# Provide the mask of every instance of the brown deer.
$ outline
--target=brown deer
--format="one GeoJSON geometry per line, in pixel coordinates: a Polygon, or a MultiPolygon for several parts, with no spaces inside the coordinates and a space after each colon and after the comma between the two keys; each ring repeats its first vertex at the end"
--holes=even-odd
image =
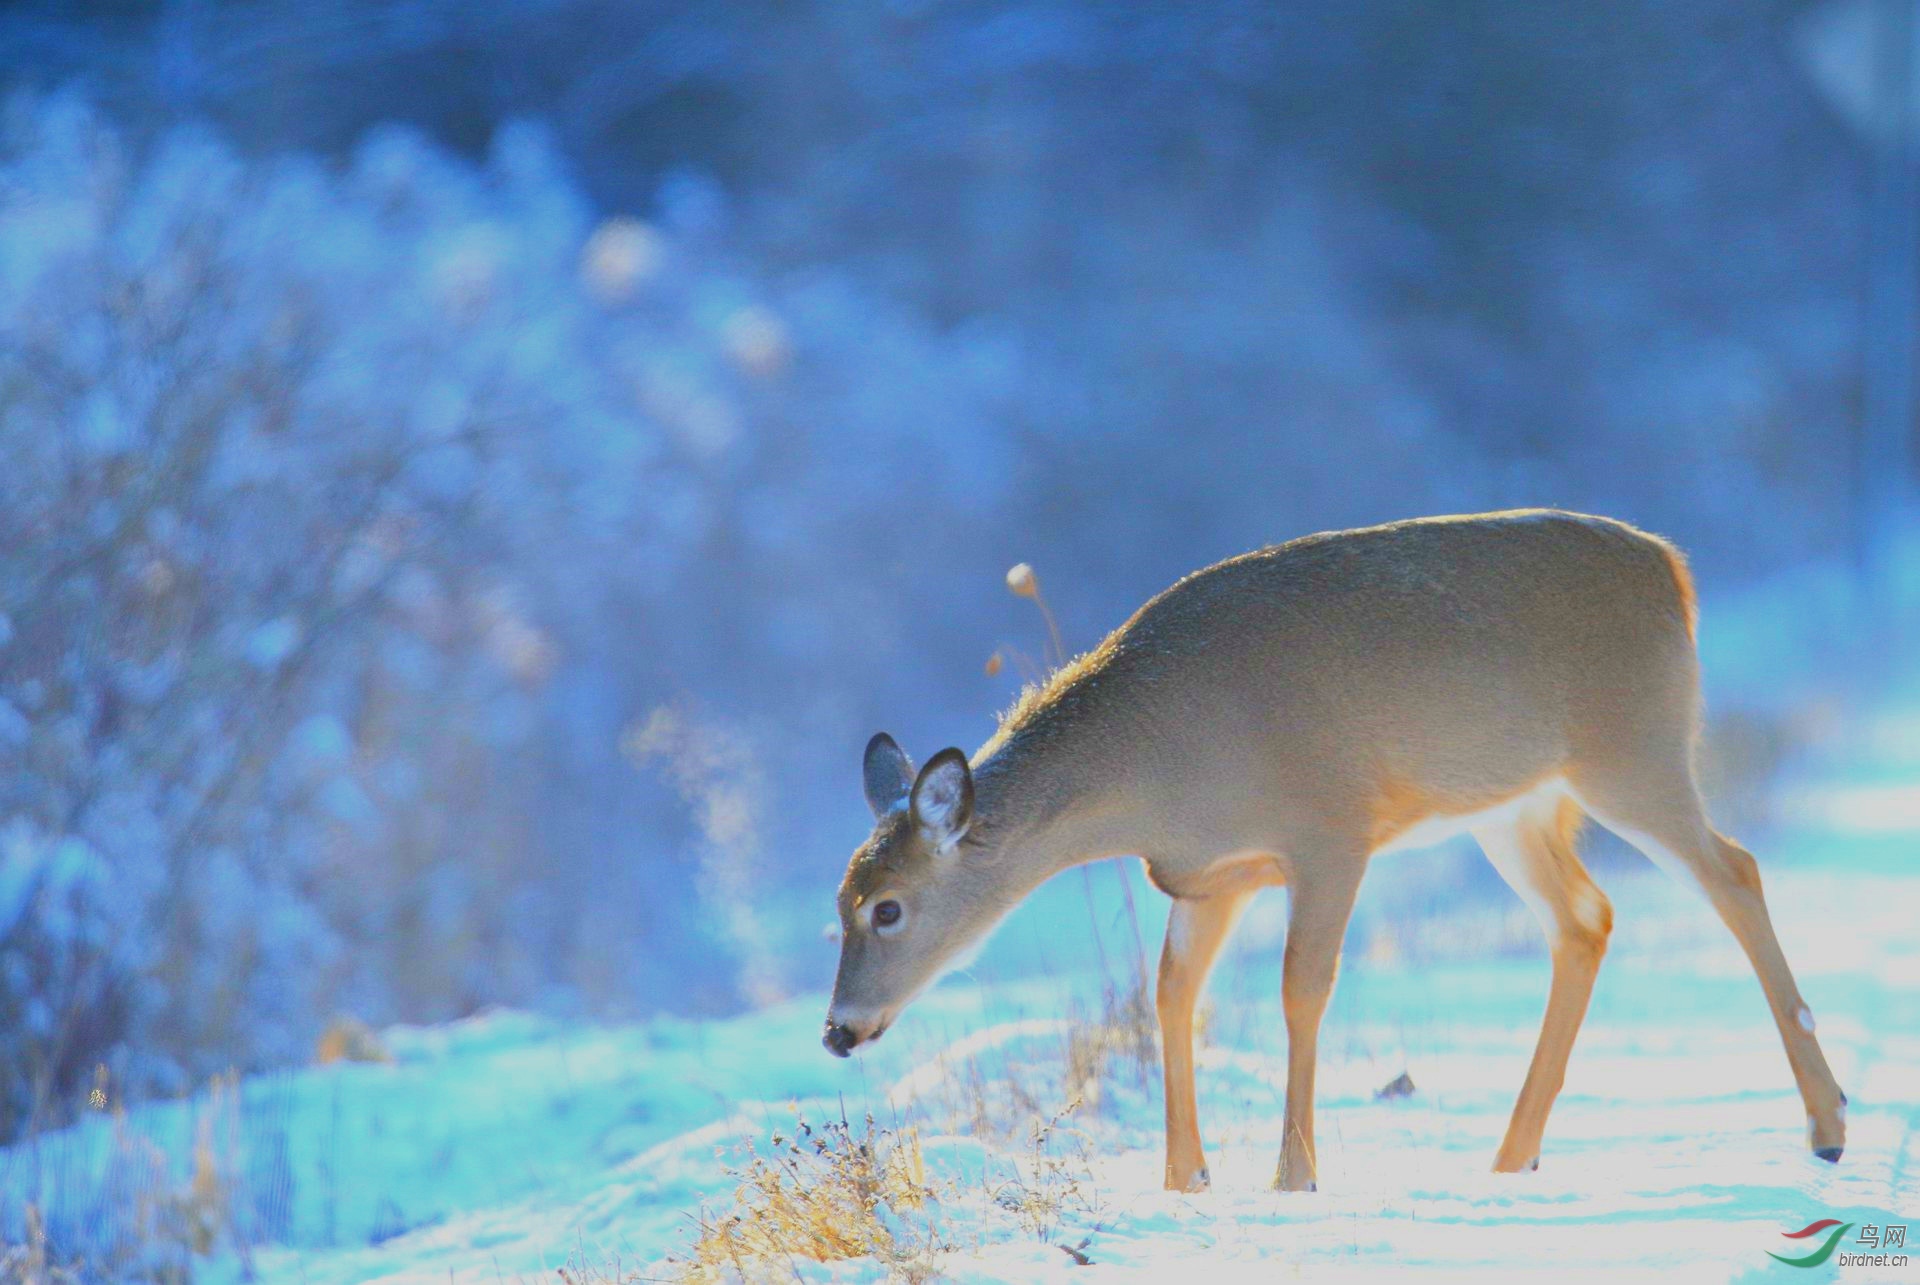
{"type": "Polygon", "coordinates": [[[1371,855],[1467,831],[1544,926],[1551,948],[1552,984],[1540,1037],[1493,1169],[1537,1168],[1542,1136],[1610,934],[1612,908],[1575,853],[1575,830],[1589,814],[1676,876],[1696,883],[1743,947],[1765,991],[1804,1104],[1813,1153],[1831,1162],[1843,1154],[1845,1104],[1771,926],[1754,857],[1708,825],[1693,770],[1702,717],[1692,584],[1682,557],[1670,544],[1613,519],[1531,510],[1418,520],[1306,537],[1199,570],[1152,600],[1100,645],[1025,694],[971,761],[957,749],[940,750],[919,771],[884,733],[867,746],[863,781],[877,825],[852,858],[838,896],[843,945],[823,1042],[838,1056],[882,1034],[903,1008],[1045,879],[1080,862],[1137,854],[1152,882],[1174,899],[1156,989],[1165,1071],[1167,1188],[1202,1191],[1210,1181],[1195,1113],[1193,1011],[1219,949],[1256,890],[1278,884],[1290,889],[1282,999],[1289,1044],[1284,1141],[1275,1185],[1313,1190],[1315,1045],[1354,900],[1371,855]]]}

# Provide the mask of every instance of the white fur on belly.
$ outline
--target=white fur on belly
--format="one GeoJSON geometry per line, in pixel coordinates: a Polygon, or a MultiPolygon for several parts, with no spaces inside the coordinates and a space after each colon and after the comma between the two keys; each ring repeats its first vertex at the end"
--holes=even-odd
{"type": "Polygon", "coordinates": [[[1377,850],[1375,854],[1398,852],[1433,846],[1480,827],[1492,828],[1504,823],[1510,824],[1527,815],[1538,815],[1550,818],[1558,801],[1570,792],[1564,778],[1554,777],[1493,807],[1475,813],[1424,818],[1396,835],[1377,850]]]}

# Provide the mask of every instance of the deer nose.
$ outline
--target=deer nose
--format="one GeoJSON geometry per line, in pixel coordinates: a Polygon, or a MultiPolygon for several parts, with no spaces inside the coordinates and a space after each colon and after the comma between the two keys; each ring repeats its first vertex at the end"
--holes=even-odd
{"type": "Polygon", "coordinates": [[[836,1056],[844,1058],[849,1056],[853,1048],[861,1042],[859,1037],[850,1027],[829,1020],[825,1027],[823,1038],[823,1046],[836,1056]]]}

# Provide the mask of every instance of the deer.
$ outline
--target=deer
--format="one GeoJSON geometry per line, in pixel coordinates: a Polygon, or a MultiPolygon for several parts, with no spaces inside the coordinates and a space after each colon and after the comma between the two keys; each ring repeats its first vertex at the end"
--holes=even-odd
{"type": "Polygon", "coordinates": [[[1417,519],[1307,536],[1205,567],[1156,596],[1096,647],[1026,690],[975,755],[946,747],[917,768],[889,735],[874,735],[863,756],[863,784],[875,828],[851,857],[837,895],[842,944],[822,1041],[838,1057],[882,1036],[912,1000],[977,947],[1012,908],[1052,875],[1088,861],[1133,856],[1172,903],[1154,992],[1165,1074],[1165,1188],[1195,1193],[1211,1186],[1194,1097],[1194,1012],[1217,956],[1255,892],[1276,885],[1289,890],[1281,986],[1287,1049],[1283,1142],[1273,1186],[1286,1193],[1317,1189],[1313,1102],[1318,1040],[1357,893],[1372,856],[1468,833],[1545,930],[1551,962],[1549,996],[1534,1052],[1492,1168],[1503,1174],[1538,1168],[1544,1132],[1612,930],[1612,906],[1576,853],[1576,833],[1589,816],[1707,898],[1758,974],[1804,1106],[1812,1154],[1836,1163],[1844,1151],[1846,1106],[1772,926],[1755,857],[1709,824],[1694,767],[1703,720],[1695,590],[1684,556],[1668,541],[1607,517],[1538,509],[1417,519]]]}

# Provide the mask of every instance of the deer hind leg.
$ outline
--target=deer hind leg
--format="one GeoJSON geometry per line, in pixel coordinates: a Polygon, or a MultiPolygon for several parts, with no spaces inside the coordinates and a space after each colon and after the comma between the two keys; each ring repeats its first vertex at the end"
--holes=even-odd
{"type": "Polygon", "coordinates": [[[1494,866],[1539,920],[1551,946],[1552,976],[1548,1003],[1533,1058],[1493,1167],[1496,1172],[1515,1172],[1538,1167],[1543,1132],[1551,1109],[1563,1083],[1567,1063],[1586,1010],[1612,926],[1612,907],[1576,855],[1573,840],[1582,817],[1570,800],[1552,800],[1515,818],[1474,828],[1473,833],[1494,866]]]}
{"type": "Polygon", "coordinates": [[[1206,1190],[1211,1182],[1198,1128],[1193,1059],[1193,1013],[1221,947],[1255,890],[1249,889],[1174,901],[1159,969],[1156,1002],[1162,1038],[1166,1119],[1165,1187],[1172,1191],[1194,1192],[1206,1190]]]}
{"type": "Polygon", "coordinates": [[[1289,884],[1289,921],[1284,958],[1283,1005],[1289,1041],[1284,1141],[1274,1185],[1284,1191],[1315,1191],[1317,1173],[1313,1126],[1313,1106],[1318,1030],[1336,978],[1341,946],[1367,861],[1362,857],[1309,867],[1299,865],[1289,884]]]}
{"type": "Polygon", "coordinates": [[[1636,770],[1588,775],[1574,784],[1591,814],[1675,877],[1693,881],[1704,893],[1745,952],[1763,987],[1807,1114],[1810,1147],[1820,1159],[1837,1163],[1845,1146],[1845,1101],[1814,1034],[1814,1017],[1799,992],[1770,921],[1757,864],[1744,848],[1710,828],[1685,755],[1680,755],[1663,771],[1636,770]]]}

